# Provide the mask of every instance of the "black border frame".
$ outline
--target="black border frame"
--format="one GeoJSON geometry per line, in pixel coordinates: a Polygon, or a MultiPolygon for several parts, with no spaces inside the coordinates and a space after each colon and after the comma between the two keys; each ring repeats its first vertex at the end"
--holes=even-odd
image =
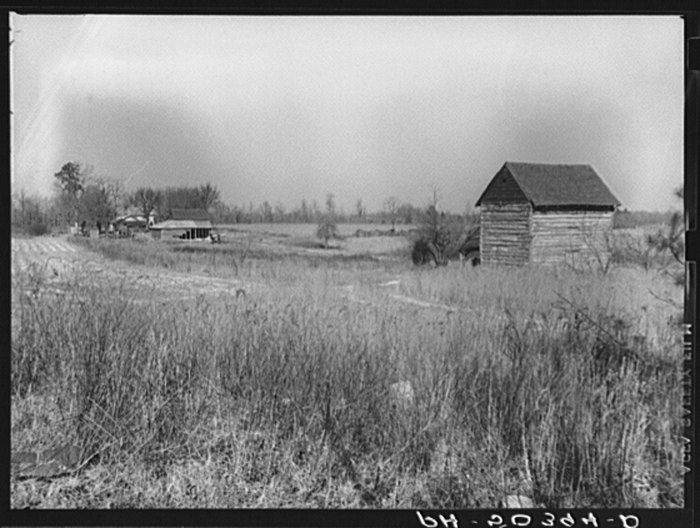
{"type": "MultiPolygon", "coordinates": [[[[654,3],[625,0],[612,3],[602,0],[587,1],[570,6],[560,1],[543,0],[526,6],[509,0],[460,2],[455,0],[430,4],[419,2],[358,2],[352,3],[266,0],[262,2],[231,2],[212,0],[199,4],[192,2],[159,3],[152,0],[141,4],[132,1],[118,0],[101,5],[82,0],[48,4],[23,0],[0,6],[0,11],[9,27],[8,13],[12,11],[24,14],[173,14],[262,15],[266,16],[289,15],[401,15],[405,16],[554,15],[678,15],[684,19],[685,62],[684,170],[686,241],[685,351],[684,365],[686,389],[684,403],[691,419],[685,433],[688,441],[688,469],[697,467],[696,378],[695,360],[697,319],[696,270],[698,238],[697,230],[698,177],[700,148],[700,70],[691,70],[690,65],[700,69],[700,43],[690,40],[700,38],[700,7],[690,1],[676,0],[654,3]]],[[[8,438],[0,458],[0,526],[343,526],[423,526],[414,510],[91,510],[10,510],[9,489],[10,450],[9,383],[2,383],[1,438],[8,438]]],[[[587,526],[579,520],[592,511],[597,517],[600,527],[622,526],[619,515],[636,515],[640,527],[672,526],[681,528],[695,526],[694,493],[697,489],[697,471],[688,471],[685,482],[686,505],[681,509],[637,510],[614,509],[596,510],[426,510],[421,512],[425,518],[455,515],[461,526],[488,527],[493,514],[508,520],[515,512],[529,513],[534,521],[529,526],[545,526],[545,511],[550,511],[560,519],[568,513],[577,520],[574,526],[587,526]]],[[[9,176],[9,124],[0,127],[1,151],[6,160],[3,166],[9,176]]],[[[0,179],[6,187],[4,207],[0,208],[5,226],[10,224],[10,177],[0,179]]],[[[2,55],[2,86],[9,87],[9,45],[2,55]]],[[[4,331],[0,335],[10,336],[9,294],[4,293],[4,331]]],[[[10,374],[9,346],[5,346],[1,371],[10,374]]],[[[9,117],[9,90],[1,99],[0,113],[9,117]]],[[[5,245],[7,258],[4,263],[6,284],[10,284],[9,247],[5,245]]]]}

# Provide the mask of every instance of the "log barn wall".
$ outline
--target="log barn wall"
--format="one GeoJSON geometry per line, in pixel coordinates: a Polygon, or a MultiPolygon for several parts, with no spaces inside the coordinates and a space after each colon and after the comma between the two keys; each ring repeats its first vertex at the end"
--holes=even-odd
{"type": "Polygon", "coordinates": [[[612,227],[613,212],[609,211],[587,211],[583,210],[561,211],[549,211],[545,212],[534,210],[530,220],[531,237],[530,262],[538,264],[561,264],[565,263],[574,264],[578,263],[582,264],[596,262],[597,258],[608,259],[610,254],[606,240],[607,234],[612,227]]]}
{"type": "Polygon", "coordinates": [[[530,219],[532,208],[528,203],[511,203],[495,204],[485,203],[481,205],[480,220],[481,226],[480,241],[481,261],[485,264],[495,264],[518,265],[526,264],[530,257],[530,219]]]}

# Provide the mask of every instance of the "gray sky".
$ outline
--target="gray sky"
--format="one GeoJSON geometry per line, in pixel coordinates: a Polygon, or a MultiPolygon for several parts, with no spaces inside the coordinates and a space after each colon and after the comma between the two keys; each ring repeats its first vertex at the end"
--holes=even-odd
{"type": "Polygon", "coordinates": [[[321,203],[330,191],[347,212],[360,197],[370,210],[378,209],[389,195],[421,206],[429,200],[432,186],[439,187],[443,206],[458,213],[473,205],[488,182],[505,161],[591,164],[628,209],[662,210],[680,206],[672,191],[683,183],[683,26],[680,17],[254,17],[176,16],[23,16],[11,15],[14,165],[13,190],[49,194],[55,172],[68,160],[93,165],[97,175],[129,181],[128,188],[211,182],[219,187],[226,202],[239,205],[266,200],[295,208],[303,198],[321,203]]]}

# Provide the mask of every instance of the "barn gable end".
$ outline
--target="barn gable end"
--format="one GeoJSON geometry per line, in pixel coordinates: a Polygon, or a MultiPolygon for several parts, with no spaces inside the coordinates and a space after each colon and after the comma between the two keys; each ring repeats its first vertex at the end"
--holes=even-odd
{"type": "Polygon", "coordinates": [[[491,181],[475,205],[479,206],[483,203],[525,203],[530,202],[514,178],[506,163],[499,171],[491,181]]]}
{"type": "Polygon", "coordinates": [[[480,207],[481,234],[480,243],[482,264],[523,264],[527,263],[550,264],[600,261],[609,257],[607,234],[612,227],[613,212],[620,203],[593,169],[587,165],[558,165],[506,162],[493,178],[475,205],[480,207]]]}

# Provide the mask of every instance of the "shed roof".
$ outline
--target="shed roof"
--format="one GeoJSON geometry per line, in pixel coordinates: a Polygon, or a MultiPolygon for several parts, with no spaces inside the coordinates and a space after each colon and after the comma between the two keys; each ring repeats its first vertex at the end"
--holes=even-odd
{"type": "Polygon", "coordinates": [[[176,229],[211,229],[213,224],[208,220],[179,220],[169,219],[151,226],[151,230],[176,229]]]}
{"type": "MultiPolygon", "coordinates": [[[[509,173],[528,201],[535,207],[579,206],[612,207],[620,205],[619,201],[591,166],[583,164],[553,164],[506,162],[502,169],[509,173]]],[[[489,185],[476,203],[478,207],[484,199],[491,201],[489,194],[492,185],[489,185]]]]}
{"type": "Polygon", "coordinates": [[[145,225],[147,221],[143,215],[137,214],[129,214],[120,216],[113,220],[113,223],[117,224],[120,223],[130,223],[134,224],[136,223],[145,225]]]}
{"type": "Polygon", "coordinates": [[[181,209],[175,208],[171,210],[171,220],[192,220],[209,221],[210,219],[209,213],[203,209],[181,209]]]}

